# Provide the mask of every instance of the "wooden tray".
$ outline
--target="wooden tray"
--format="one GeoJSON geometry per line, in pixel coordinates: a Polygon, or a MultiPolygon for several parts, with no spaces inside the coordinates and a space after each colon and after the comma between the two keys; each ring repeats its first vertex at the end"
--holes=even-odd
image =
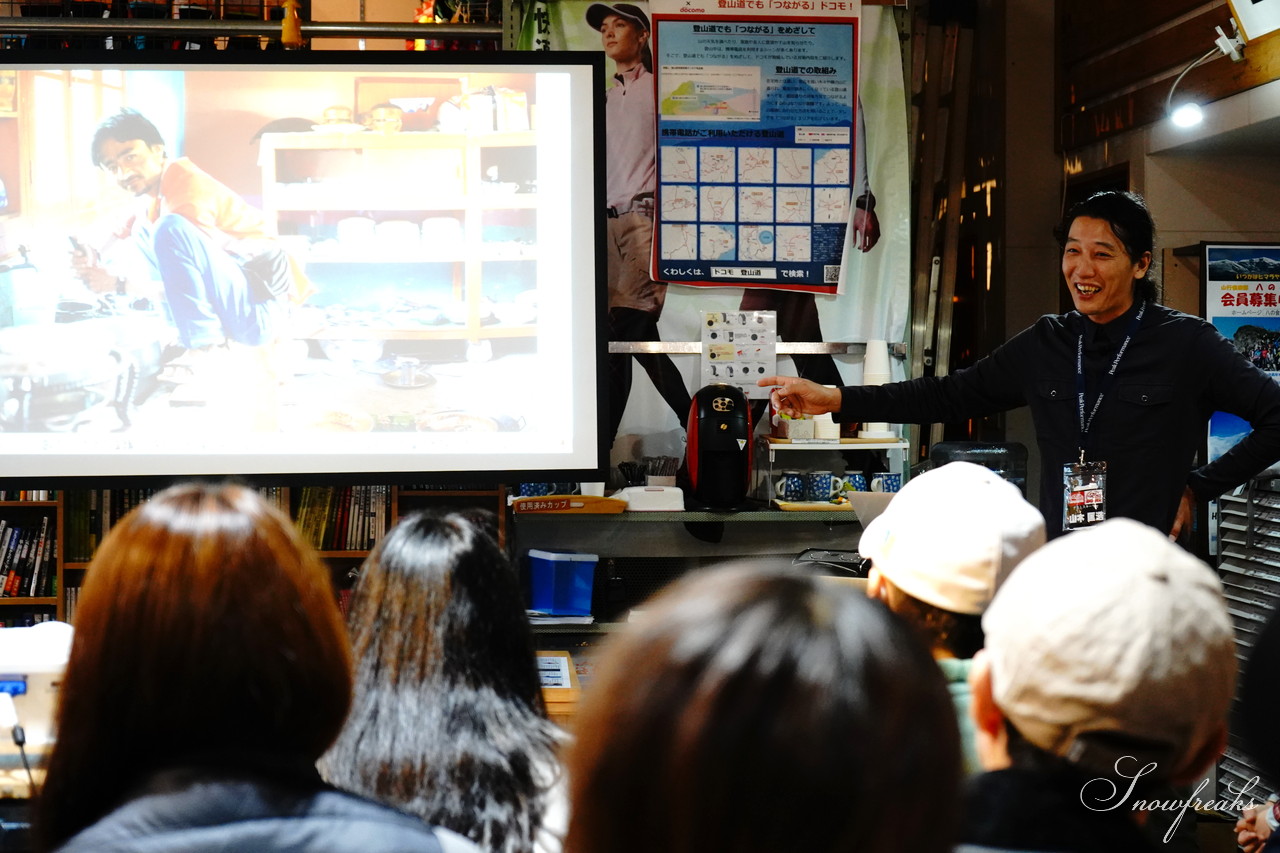
{"type": "Polygon", "coordinates": [[[621,513],[628,505],[626,501],[607,497],[583,495],[557,495],[553,494],[539,497],[523,497],[515,499],[511,502],[514,513],[558,513],[603,514],[621,513]]]}
{"type": "Polygon", "coordinates": [[[829,501],[786,501],[775,499],[772,503],[779,509],[785,511],[854,511],[851,503],[833,503],[829,501]]]}

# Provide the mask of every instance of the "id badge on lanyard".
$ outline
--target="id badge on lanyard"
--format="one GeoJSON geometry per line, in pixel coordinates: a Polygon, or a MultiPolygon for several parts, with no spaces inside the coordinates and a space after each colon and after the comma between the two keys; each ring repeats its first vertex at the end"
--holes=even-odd
{"type": "Polygon", "coordinates": [[[1064,490],[1062,530],[1074,530],[1098,524],[1106,520],[1107,466],[1106,461],[1085,461],[1089,435],[1096,415],[1117,371],[1119,364],[1140,324],[1146,308],[1145,302],[1130,322],[1127,332],[1107,372],[1101,379],[1093,407],[1086,417],[1086,400],[1083,360],[1083,331],[1078,338],[1076,366],[1077,401],[1080,435],[1080,461],[1063,465],[1063,486],[1064,490]]]}
{"type": "Polygon", "coordinates": [[[1104,460],[1068,464],[1063,466],[1064,499],[1063,504],[1063,530],[1073,530],[1094,525],[1106,520],[1106,488],[1107,464],[1104,460]]]}

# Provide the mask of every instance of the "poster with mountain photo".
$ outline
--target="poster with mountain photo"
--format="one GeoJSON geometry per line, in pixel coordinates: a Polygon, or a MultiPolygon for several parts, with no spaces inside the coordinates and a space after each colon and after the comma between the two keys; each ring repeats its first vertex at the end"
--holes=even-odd
{"type": "MultiPolygon", "coordinates": [[[[1244,356],[1274,379],[1280,382],[1280,245],[1253,243],[1207,243],[1202,243],[1201,269],[1204,292],[1204,315],[1244,356]]],[[[1215,411],[1210,418],[1206,449],[1208,461],[1216,460],[1237,444],[1250,430],[1249,423],[1236,415],[1215,411]]],[[[1208,521],[1209,553],[1218,554],[1220,525],[1224,523],[1220,511],[1219,500],[1210,501],[1208,521]]]]}
{"type": "MultiPolygon", "coordinates": [[[[1249,361],[1280,381],[1280,244],[1209,244],[1204,245],[1203,265],[1205,284],[1205,316],[1249,361]]],[[[1208,452],[1210,461],[1220,457],[1249,432],[1249,424],[1236,416],[1216,411],[1210,421],[1208,452]]]]}

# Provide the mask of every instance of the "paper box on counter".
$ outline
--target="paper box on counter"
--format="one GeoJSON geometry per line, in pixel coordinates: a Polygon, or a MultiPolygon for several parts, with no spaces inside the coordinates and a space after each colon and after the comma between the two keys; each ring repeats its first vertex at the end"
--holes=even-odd
{"type": "Polygon", "coordinates": [[[774,423],[772,434],[775,438],[790,439],[815,439],[815,422],[811,419],[797,419],[777,418],[774,423]]]}

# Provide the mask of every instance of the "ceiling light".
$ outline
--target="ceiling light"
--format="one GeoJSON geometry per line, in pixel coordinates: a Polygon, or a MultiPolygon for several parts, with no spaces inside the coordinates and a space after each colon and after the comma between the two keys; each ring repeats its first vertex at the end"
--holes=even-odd
{"type": "Polygon", "coordinates": [[[1191,101],[1180,104],[1176,109],[1173,105],[1173,98],[1179,84],[1190,71],[1210,59],[1220,55],[1229,57],[1235,62],[1243,61],[1244,40],[1239,36],[1238,28],[1233,17],[1232,22],[1234,35],[1227,36],[1220,26],[1215,29],[1218,35],[1213,47],[1204,54],[1187,65],[1176,77],[1166,99],[1166,114],[1176,126],[1184,128],[1194,127],[1203,120],[1203,110],[1198,103],[1191,101]]]}
{"type": "Polygon", "coordinates": [[[1171,121],[1178,127],[1187,128],[1195,126],[1203,120],[1203,111],[1200,105],[1194,102],[1188,102],[1179,106],[1169,114],[1171,121]]]}

